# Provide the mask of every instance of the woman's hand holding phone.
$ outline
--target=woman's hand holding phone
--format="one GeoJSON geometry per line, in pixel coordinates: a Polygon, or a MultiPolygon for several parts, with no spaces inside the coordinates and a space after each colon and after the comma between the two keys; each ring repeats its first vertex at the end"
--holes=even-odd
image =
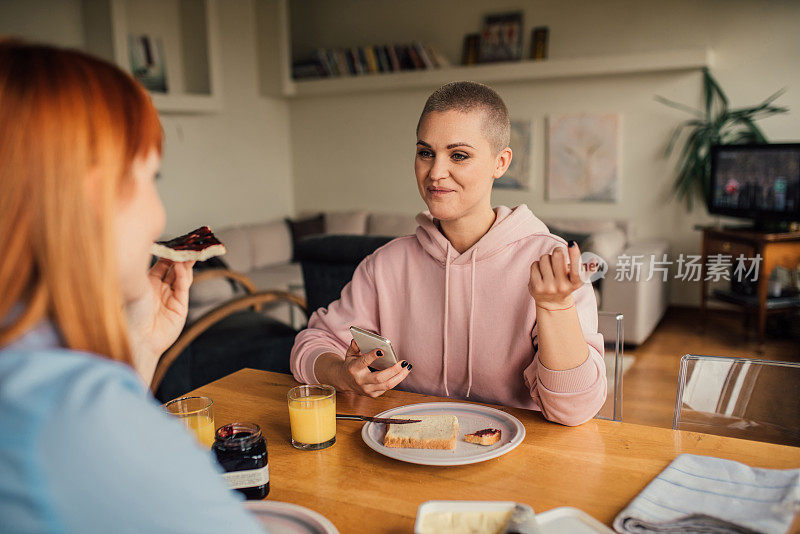
{"type": "Polygon", "coordinates": [[[369,369],[370,364],[382,356],[378,349],[362,354],[354,339],[347,350],[343,361],[339,355],[327,353],[320,356],[315,367],[317,378],[323,382],[330,383],[339,391],[351,391],[358,394],[375,398],[392,389],[404,380],[408,375],[412,367],[407,361],[402,361],[384,370],[373,372],[369,369]],[[335,357],[339,361],[334,362],[331,357],[335,357]]]}

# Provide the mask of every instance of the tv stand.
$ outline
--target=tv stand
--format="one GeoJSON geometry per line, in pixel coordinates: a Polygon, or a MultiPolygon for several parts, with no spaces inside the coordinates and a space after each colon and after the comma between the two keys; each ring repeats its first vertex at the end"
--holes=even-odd
{"type": "MultiPolygon", "coordinates": [[[[800,231],[784,232],[768,232],[747,228],[728,228],[716,226],[701,226],[695,228],[703,232],[701,282],[701,298],[700,309],[704,324],[707,316],[707,300],[717,298],[707,295],[708,283],[706,279],[706,265],[709,256],[719,254],[730,256],[734,266],[737,258],[741,253],[745,258],[754,258],[759,253],[762,259],[759,267],[757,280],[756,303],[725,301],[742,307],[744,311],[751,311],[755,308],[758,314],[758,331],[759,349],[763,344],[765,327],[767,314],[780,312],[793,308],[768,306],[767,298],[768,280],[773,269],[779,265],[791,269],[795,269],[800,262],[800,231]]],[[[751,262],[747,262],[748,268],[751,262]]]]}
{"type": "Polygon", "coordinates": [[[736,231],[745,231],[776,234],[787,233],[792,233],[797,231],[797,223],[782,222],[759,220],[754,220],[752,225],[732,225],[720,227],[725,230],[736,231]]]}

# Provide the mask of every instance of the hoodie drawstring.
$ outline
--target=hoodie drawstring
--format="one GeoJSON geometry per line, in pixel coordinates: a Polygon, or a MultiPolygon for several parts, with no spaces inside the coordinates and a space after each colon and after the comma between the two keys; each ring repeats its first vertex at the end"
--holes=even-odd
{"type": "Polygon", "coordinates": [[[448,340],[449,306],[449,289],[450,267],[450,260],[451,248],[449,240],[446,245],[445,278],[445,305],[444,316],[443,339],[443,379],[445,391],[445,396],[449,396],[447,377],[447,362],[448,340]]]}
{"type": "MultiPolygon", "coordinates": [[[[443,383],[445,391],[445,395],[449,397],[448,378],[448,341],[449,319],[449,292],[451,261],[451,246],[449,241],[446,246],[445,277],[445,292],[444,297],[445,301],[444,312],[443,341],[443,383]]],[[[474,247],[471,257],[471,290],[469,320],[468,337],[468,352],[467,356],[468,376],[468,384],[466,396],[469,399],[473,378],[473,335],[476,274],[477,268],[476,262],[477,254],[477,247],[474,247]]]]}
{"type": "Polygon", "coordinates": [[[473,338],[473,322],[475,295],[476,268],[477,246],[475,246],[473,250],[471,261],[472,272],[471,275],[471,294],[469,319],[468,342],[468,386],[466,396],[469,399],[472,383],[473,358],[472,356],[473,338]]]}

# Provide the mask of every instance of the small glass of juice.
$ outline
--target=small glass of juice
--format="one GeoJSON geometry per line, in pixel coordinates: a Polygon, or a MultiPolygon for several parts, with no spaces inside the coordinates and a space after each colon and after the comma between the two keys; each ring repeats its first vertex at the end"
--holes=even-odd
{"type": "Polygon", "coordinates": [[[209,397],[191,396],[175,399],[164,404],[164,408],[168,413],[181,419],[185,426],[194,433],[198,441],[206,448],[210,450],[215,440],[215,429],[212,409],[213,401],[209,397]]]}
{"type": "Polygon", "coordinates": [[[335,390],[332,386],[324,385],[303,385],[292,388],[288,393],[288,405],[290,420],[292,444],[295,448],[303,450],[318,450],[326,448],[335,443],[336,427],[336,403],[335,390]]]}

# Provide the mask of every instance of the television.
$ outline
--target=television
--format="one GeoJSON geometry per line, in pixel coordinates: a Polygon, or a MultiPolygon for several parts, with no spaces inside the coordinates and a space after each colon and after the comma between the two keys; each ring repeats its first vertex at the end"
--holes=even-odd
{"type": "Polygon", "coordinates": [[[708,213],[753,220],[755,229],[780,228],[781,224],[800,221],[800,143],[786,144],[740,145],[722,145],[712,146],[711,157],[710,194],[708,198],[708,213]]]}

